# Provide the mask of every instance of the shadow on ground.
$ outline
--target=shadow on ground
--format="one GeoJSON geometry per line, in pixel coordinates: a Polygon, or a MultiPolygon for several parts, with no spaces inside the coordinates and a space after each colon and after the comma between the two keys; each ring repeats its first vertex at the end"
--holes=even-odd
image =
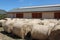
{"type": "MultiPolygon", "coordinates": [[[[20,40],[21,38],[11,33],[9,33],[5,32],[1,27],[0,29],[0,33],[7,36],[8,37],[12,38],[17,40],[18,38],[20,40]]],[[[37,39],[32,39],[30,32],[25,36],[25,40],[39,40],[37,39]]],[[[24,40],[23,38],[22,40],[24,40]]],[[[48,40],[47,38],[46,40],[48,40]]]]}
{"type": "Polygon", "coordinates": [[[21,39],[21,38],[11,33],[8,33],[4,31],[1,31],[0,33],[1,33],[8,36],[9,37],[13,38],[14,39],[21,39]]]}
{"type": "MultiPolygon", "coordinates": [[[[8,36],[9,37],[13,38],[14,39],[21,39],[21,38],[11,33],[8,33],[4,31],[1,31],[0,33],[1,33],[8,36]]],[[[36,39],[24,39],[27,40],[38,40],[36,39]]],[[[48,40],[47,38],[46,40],[48,40]]]]}
{"type": "MultiPolygon", "coordinates": [[[[21,38],[11,33],[8,33],[4,31],[0,31],[0,33],[9,37],[15,39],[21,39],[21,38]]],[[[27,38],[24,40],[33,40],[28,38],[27,38]]]]}

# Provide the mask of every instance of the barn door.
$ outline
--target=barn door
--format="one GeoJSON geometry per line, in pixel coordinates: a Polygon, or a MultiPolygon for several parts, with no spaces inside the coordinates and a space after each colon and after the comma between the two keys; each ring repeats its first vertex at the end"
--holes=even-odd
{"type": "Polygon", "coordinates": [[[42,13],[32,13],[32,18],[42,18],[42,13]]]}
{"type": "Polygon", "coordinates": [[[16,13],[16,18],[23,18],[23,13],[16,13]]]}
{"type": "Polygon", "coordinates": [[[60,13],[55,13],[54,16],[56,19],[60,19],[60,13]]]}

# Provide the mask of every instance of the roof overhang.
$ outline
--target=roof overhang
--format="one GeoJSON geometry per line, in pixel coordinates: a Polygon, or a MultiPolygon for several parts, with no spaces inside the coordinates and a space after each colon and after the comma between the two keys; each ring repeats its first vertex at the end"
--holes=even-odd
{"type": "Polygon", "coordinates": [[[59,11],[60,9],[60,4],[58,5],[50,5],[40,6],[36,6],[26,7],[16,8],[9,11],[7,12],[29,12],[40,11],[40,12],[45,11],[59,11]]]}

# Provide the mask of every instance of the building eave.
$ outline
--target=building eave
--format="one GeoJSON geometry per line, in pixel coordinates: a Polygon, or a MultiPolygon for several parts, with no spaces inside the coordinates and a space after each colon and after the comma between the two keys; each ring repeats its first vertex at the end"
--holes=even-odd
{"type": "Polygon", "coordinates": [[[36,6],[26,7],[16,8],[9,11],[7,12],[28,12],[33,11],[31,12],[36,11],[41,11],[39,12],[44,11],[56,11],[60,10],[60,4],[55,4],[57,5],[48,5],[40,6],[36,6]]]}

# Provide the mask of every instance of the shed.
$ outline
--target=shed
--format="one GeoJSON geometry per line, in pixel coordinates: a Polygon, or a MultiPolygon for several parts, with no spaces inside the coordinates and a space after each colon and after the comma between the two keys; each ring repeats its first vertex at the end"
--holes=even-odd
{"type": "Polygon", "coordinates": [[[60,16],[60,4],[55,4],[57,5],[49,5],[37,6],[25,7],[15,8],[11,10],[9,10],[7,14],[9,16],[7,17],[14,18],[41,18],[45,19],[43,18],[48,19],[58,18],[59,20],[60,16]]]}

